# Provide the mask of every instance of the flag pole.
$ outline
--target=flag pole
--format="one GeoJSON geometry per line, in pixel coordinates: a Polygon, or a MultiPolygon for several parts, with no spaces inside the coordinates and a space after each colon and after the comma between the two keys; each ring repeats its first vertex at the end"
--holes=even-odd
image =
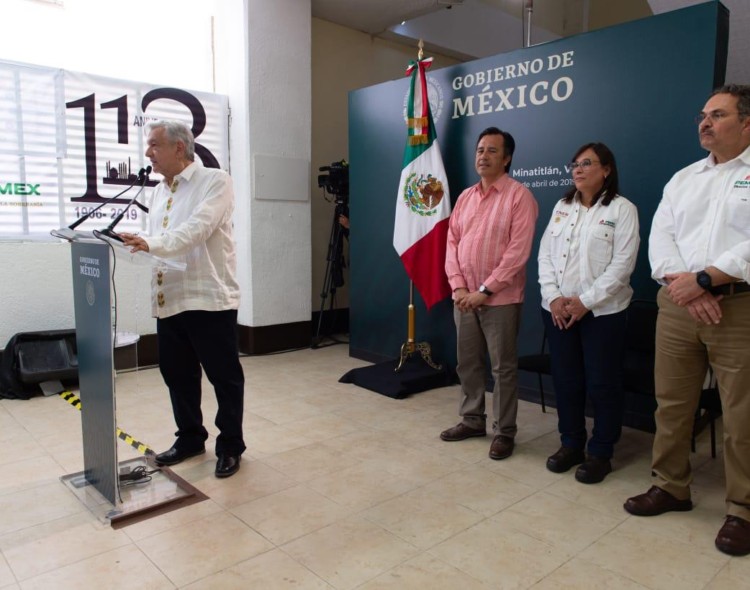
{"type": "MultiPolygon", "coordinates": [[[[409,303],[407,309],[407,340],[401,345],[399,363],[394,372],[399,372],[402,368],[407,358],[414,354],[415,352],[419,352],[425,362],[431,367],[437,370],[442,370],[442,365],[438,365],[434,363],[431,357],[431,345],[427,342],[421,342],[417,343],[415,339],[416,329],[416,312],[414,304],[414,283],[410,279],[409,288],[409,303]]],[[[424,55],[424,43],[421,38],[418,43],[418,60],[422,60],[424,55]]]]}
{"type": "Polygon", "coordinates": [[[417,343],[415,340],[415,334],[416,330],[415,325],[414,286],[413,281],[410,281],[409,288],[409,302],[407,310],[407,341],[402,344],[400,351],[400,358],[399,363],[394,372],[399,372],[407,358],[416,352],[420,353],[424,361],[431,367],[437,370],[442,370],[442,365],[438,365],[434,363],[431,357],[431,345],[427,342],[421,342],[417,343]]]}

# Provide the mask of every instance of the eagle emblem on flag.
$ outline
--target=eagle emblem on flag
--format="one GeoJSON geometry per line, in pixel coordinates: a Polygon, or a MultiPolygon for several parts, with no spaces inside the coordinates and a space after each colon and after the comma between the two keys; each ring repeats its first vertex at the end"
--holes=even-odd
{"type": "Polygon", "coordinates": [[[442,182],[437,178],[431,174],[420,174],[416,172],[412,172],[405,180],[403,190],[403,197],[405,204],[411,211],[420,215],[429,216],[434,215],[437,211],[438,206],[444,197],[445,191],[442,182]]]}

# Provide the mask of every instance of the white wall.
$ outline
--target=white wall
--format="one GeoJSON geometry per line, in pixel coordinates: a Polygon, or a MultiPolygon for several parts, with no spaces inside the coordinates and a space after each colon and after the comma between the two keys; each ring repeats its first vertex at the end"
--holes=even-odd
{"type": "Polygon", "coordinates": [[[253,180],[271,178],[271,194],[262,194],[251,184],[246,217],[237,220],[249,229],[246,254],[249,267],[249,285],[242,285],[252,304],[241,309],[240,324],[262,326],[310,320],[311,259],[310,250],[310,205],[309,182],[311,149],[310,124],[312,118],[310,80],[311,11],[310,0],[247,0],[248,12],[246,21],[249,59],[249,95],[246,103],[249,123],[249,153],[243,156],[243,164],[251,165],[253,180]],[[274,167],[261,165],[270,161],[275,163],[274,167]]]}
{"type": "Polygon", "coordinates": [[[242,293],[239,324],[256,327],[310,320],[310,204],[308,183],[310,155],[310,0],[229,0],[222,4],[217,18],[221,26],[216,38],[216,70],[217,92],[229,95],[232,114],[230,137],[231,169],[236,192],[235,233],[238,250],[238,276],[242,293]],[[281,195],[295,200],[271,198],[255,192],[255,175],[267,173],[252,167],[258,155],[304,169],[302,183],[281,177],[274,181],[274,185],[292,193],[281,195]]]}

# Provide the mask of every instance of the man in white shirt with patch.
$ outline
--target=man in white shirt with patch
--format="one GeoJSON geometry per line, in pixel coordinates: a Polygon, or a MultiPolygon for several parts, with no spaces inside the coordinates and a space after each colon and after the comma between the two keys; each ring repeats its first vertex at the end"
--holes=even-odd
{"type": "Polygon", "coordinates": [[[651,227],[649,254],[653,278],[663,285],[658,294],[659,311],[656,337],[655,382],[658,405],[652,463],[655,484],[644,494],[630,498],[624,506],[629,513],[640,516],[654,516],[669,511],[691,511],[690,486],[692,479],[689,457],[694,416],[709,365],[717,379],[723,410],[727,516],[714,542],[719,551],[732,555],[750,555],[750,284],[750,85],[727,85],[714,92],[697,118],[700,144],[710,155],[676,173],[666,186],[651,227]]]}

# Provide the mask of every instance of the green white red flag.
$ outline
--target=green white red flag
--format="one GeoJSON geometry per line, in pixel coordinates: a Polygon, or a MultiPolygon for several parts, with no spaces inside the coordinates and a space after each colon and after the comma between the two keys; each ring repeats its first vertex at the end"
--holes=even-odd
{"type": "Polygon", "coordinates": [[[432,64],[432,57],[412,62],[406,72],[411,78],[411,83],[407,111],[408,134],[397,198],[393,244],[403,263],[408,275],[422,297],[428,309],[452,293],[444,270],[449,216],[451,211],[449,188],[435,130],[429,103],[425,70],[432,64]]]}

